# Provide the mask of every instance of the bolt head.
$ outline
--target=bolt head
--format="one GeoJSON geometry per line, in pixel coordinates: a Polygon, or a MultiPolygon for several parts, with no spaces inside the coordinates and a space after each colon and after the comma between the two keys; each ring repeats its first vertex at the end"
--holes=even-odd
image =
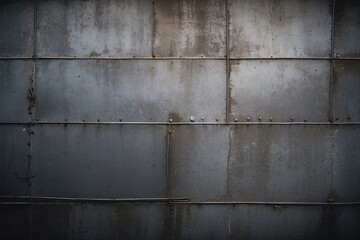
{"type": "Polygon", "coordinates": [[[249,121],[250,119],[250,117],[246,117],[246,120],[249,121]]]}
{"type": "Polygon", "coordinates": [[[236,122],[238,122],[238,119],[236,118],[233,120],[236,122]]]}
{"type": "Polygon", "coordinates": [[[173,122],[173,121],[170,117],[169,122],[173,122]]]}
{"type": "Polygon", "coordinates": [[[290,120],[293,121],[294,119],[293,115],[292,117],[291,115],[290,120]]]}
{"type": "Polygon", "coordinates": [[[272,117],[269,117],[269,121],[272,121],[273,120],[272,117]]]}
{"type": "Polygon", "coordinates": [[[261,122],[262,118],[260,115],[258,118],[261,122]]]}
{"type": "Polygon", "coordinates": [[[201,120],[204,120],[204,117],[201,117],[201,120]]]}
{"type": "Polygon", "coordinates": [[[193,116],[191,116],[190,119],[191,122],[194,122],[195,121],[195,117],[193,116]]]}

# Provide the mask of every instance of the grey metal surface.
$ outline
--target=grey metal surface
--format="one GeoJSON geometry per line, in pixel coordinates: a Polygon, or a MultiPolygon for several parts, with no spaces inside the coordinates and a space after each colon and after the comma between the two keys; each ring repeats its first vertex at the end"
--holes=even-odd
{"type": "Polygon", "coordinates": [[[245,61],[231,61],[230,84],[231,91],[230,94],[230,122],[236,118],[240,121],[247,121],[246,118],[249,117],[249,121],[259,121],[259,116],[264,121],[269,121],[271,116],[271,121],[283,121],[290,122],[292,116],[294,121],[328,121],[330,73],[330,64],[328,61],[308,60],[257,60],[245,61]]]}
{"type": "Polygon", "coordinates": [[[16,239],[31,240],[31,213],[30,206],[26,205],[0,205],[0,239],[5,240],[18,240],[16,239]]]}
{"type": "Polygon", "coordinates": [[[174,121],[190,121],[190,116],[195,116],[197,122],[203,116],[206,121],[215,121],[215,117],[221,121],[225,119],[225,61],[209,60],[210,61],[182,60],[167,61],[163,60],[145,60],[131,61],[121,60],[107,61],[83,60],[79,61],[67,60],[38,61],[37,79],[36,84],[37,99],[36,111],[39,118],[44,121],[62,121],[66,118],[70,121],[98,121],[119,121],[119,117],[124,121],[140,122],[145,121],[160,121],[167,122],[170,118],[174,121]]]}
{"type": "Polygon", "coordinates": [[[69,197],[122,198],[140,197],[145,198],[152,197],[157,198],[166,196],[166,171],[165,167],[166,141],[166,127],[162,126],[85,126],[62,125],[55,126],[44,125],[35,127],[33,146],[32,172],[35,176],[32,180],[32,193],[36,196],[69,197]]]}
{"type": "Polygon", "coordinates": [[[297,201],[326,202],[330,195],[331,179],[332,140],[331,136],[331,127],[325,126],[237,126],[232,128],[231,134],[228,186],[230,198],[243,201],[297,201]]]}
{"type": "Polygon", "coordinates": [[[334,160],[334,179],[335,197],[337,201],[352,201],[360,199],[360,176],[359,172],[360,168],[360,127],[342,126],[334,129],[334,160]]]}
{"type": "Polygon", "coordinates": [[[171,135],[170,150],[170,185],[172,197],[188,197],[192,200],[210,200],[221,199],[226,194],[227,184],[227,177],[228,165],[227,167],[229,127],[225,126],[177,126],[172,128],[173,132],[171,135]]]}
{"type": "Polygon", "coordinates": [[[334,24],[335,26],[334,53],[334,57],[351,57],[349,58],[355,57],[360,58],[360,41],[359,43],[360,35],[360,2],[355,0],[349,0],[345,1],[339,0],[335,0],[335,20],[334,24]]]}
{"type": "Polygon", "coordinates": [[[34,28],[33,30],[34,20],[33,1],[25,0],[15,1],[1,1],[0,6],[0,57],[9,57],[7,56],[16,57],[31,57],[33,53],[34,42],[33,40],[34,28]]]}
{"type": "Polygon", "coordinates": [[[0,60],[0,121],[28,121],[28,108],[29,104],[28,95],[28,90],[31,85],[32,71],[33,65],[32,61],[28,60],[0,60]]]}
{"type": "Polygon", "coordinates": [[[360,121],[360,61],[339,60],[334,63],[333,100],[333,113],[335,121],[360,121]]]}
{"type": "Polygon", "coordinates": [[[359,239],[360,233],[359,227],[360,223],[360,206],[350,207],[343,206],[331,207],[326,207],[314,206],[310,207],[298,206],[291,206],[284,208],[275,208],[271,206],[241,205],[232,206],[230,205],[221,206],[207,205],[175,205],[173,214],[171,216],[171,228],[172,239],[268,239],[270,235],[272,239],[359,239]]]}
{"type": "Polygon", "coordinates": [[[33,206],[33,239],[85,239],[89,240],[94,239],[166,239],[166,217],[167,205],[150,205],[144,204],[140,205],[128,204],[101,204],[97,205],[89,204],[54,204],[52,205],[37,205],[33,206]]]}
{"type": "Polygon", "coordinates": [[[155,0],[155,4],[154,39],[153,44],[154,56],[171,57],[202,57],[223,57],[226,55],[225,50],[225,34],[226,30],[225,7],[225,1],[217,0],[198,0],[194,1],[188,0],[155,0]]]}
{"type": "Polygon", "coordinates": [[[66,56],[89,57],[121,57],[146,56],[151,57],[152,45],[152,28],[153,20],[152,11],[153,5],[151,0],[142,0],[134,1],[128,0],[118,1],[114,0],[96,1],[84,1],[78,0],[74,1],[64,0],[53,1],[41,0],[37,4],[37,22],[38,56],[66,56]]]}
{"type": "Polygon", "coordinates": [[[256,1],[248,0],[229,0],[230,22],[230,57],[252,57],[256,58],[271,57],[328,57],[331,49],[331,9],[330,5],[331,1],[327,0],[312,1],[310,0],[303,1],[285,0],[276,1],[260,0],[256,1]]]}
{"type": "Polygon", "coordinates": [[[21,196],[25,195],[29,195],[28,179],[27,178],[29,175],[28,169],[29,163],[28,154],[30,153],[30,149],[27,145],[29,139],[28,134],[28,126],[15,125],[9,126],[4,125],[0,125],[0,196],[7,195],[21,196]]]}

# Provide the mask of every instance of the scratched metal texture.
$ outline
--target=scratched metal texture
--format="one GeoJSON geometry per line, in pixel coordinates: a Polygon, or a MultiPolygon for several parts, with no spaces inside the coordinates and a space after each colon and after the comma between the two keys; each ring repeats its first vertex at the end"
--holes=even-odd
{"type": "Polygon", "coordinates": [[[190,60],[142,60],[132,61],[120,60],[107,61],[83,60],[79,61],[71,60],[47,60],[37,62],[37,76],[36,87],[37,95],[36,114],[42,121],[63,121],[65,117],[70,121],[97,121],[98,117],[102,121],[119,121],[119,117],[124,121],[140,122],[149,121],[167,122],[170,118],[174,121],[190,121],[190,116],[195,116],[198,122],[202,116],[208,121],[214,121],[216,117],[222,122],[225,118],[225,61],[217,60],[206,61],[190,60]]]}
{"type": "Polygon", "coordinates": [[[334,50],[334,56],[338,58],[346,57],[351,58],[360,58],[360,13],[360,5],[359,1],[353,0],[341,1],[343,0],[335,0],[335,8],[334,23],[335,27],[334,50]]]}
{"type": "Polygon", "coordinates": [[[0,57],[31,57],[33,53],[34,42],[33,39],[34,32],[33,23],[34,16],[33,1],[25,0],[15,1],[1,1],[0,6],[0,57]]]}
{"type": "Polygon", "coordinates": [[[337,60],[334,65],[334,74],[333,97],[333,104],[334,108],[333,112],[335,121],[342,121],[347,122],[360,121],[360,61],[350,60],[337,60]]]}
{"type": "Polygon", "coordinates": [[[92,1],[83,1],[79,0],[73,1],[68,0],[56,1],[40,0],[37,4],[37,40],[38,48],[37,55],[45,57],[62,57],[66,56],[87,57],[151,57],[152,51],[152,11],[153,5],[151,0],[139,0],[135,1],[127,0],[118,1],[114,0],[92,1]]]}
{"type": "Polygon", "coordinates": [[[0,60],[0,121],[6,122],[7,121],[12,122],[16,122],[27,121],[29,117],[28,114],[29,101],[28,100],[28,90],[31,85],[32,73],[33,68],[33,64],[31,60],[0,60]]]}
{"type": "Polygon", "coordinates": [[[279,121],[288,122],[292,120],[299,122],[307,121],[318,122],[323,122],[328,121],[329,101],[330,71],[330,62],[326,61],[310,60],[258,60],[246,61],[242,60],[231,62],[230,79],[230,113],[231,117],[230,121],[234,121],[235,117],[239,121],[246,122],[248,117],[250,121],[259,121],[259,117],[264,121],[279,121]]]}
{"type": "Polygon", "coordinates": [[[225,42],[226,34],[226,22],[225,1],[219,0],[180,0],[155,0],[155,8],[154,35],[153,46],[154,56],[167,57],[224,57],[226,54],[226,46],[225,42]]]}
{"type": "Polygon", "coordinates": [[[32,174],[36,176],[32,181],[32,193],[36,196],[71,197],[106,198],[157,198],[166,197],[166,126],[87,126],[78,125],[58,126],[40,125],[35,127],[34,132],[33,147],[32,174]]]}
{"type": "Polygon", "coordinates": [[[229,0],[230,28],[230,57],[262,58],[293,57],[330,57],[331,45],[331,1],[327,0],[320,0],[316,1],[308,0],[302,1],[290,0],[260,0],[256,1],[246,0],[229,0]]]}

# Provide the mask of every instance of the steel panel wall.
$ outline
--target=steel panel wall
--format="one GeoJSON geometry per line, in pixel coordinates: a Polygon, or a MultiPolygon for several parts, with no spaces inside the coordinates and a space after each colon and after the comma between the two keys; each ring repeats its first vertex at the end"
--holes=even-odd
{"type": "Polygon", "coordinates": [[[330,63],[326,61],[284,60],[255,60],[251,61],[246,61],[232,62],[230,76],[230,106],[232,121],[236,118],[240,121],[247,121],[248,116],[250,121],[282,121],[286,122],[291,121],[307,121],[322,122],[328,120],[329,102],[329,95],[330,63]]]}
{"type": "Polygon", "coordinates": [[[28,115],[28,109],[29,105],[28,96],[28,90],[31,86],[32,75],[33,65],[31,61],[25,60],[9,60],[11,61],[0,60],[0,87],[0,109],[1,107],[0,116],[0,121],[7,122],[7,121],[12,122],[27,121],[29,116],[28,115]]]}
{"type": "Polygon", "coordinates": [[[83,126],[79,125],[71,126],[51,126],[45,125],[35,127],[33,144],[34,158],[32,164],[32,173],[36,176],[32,182],[32,191],[35,196],[106,198],[155,198],[166,197],[166,171],[165,167],[166,161],[166,128],[162,126],[83,126]]]}
{"type": "Polygon", "coordinates": [[[98,121],[119,121],[119,117],[124,121],[142,122],[147,121],[159,121],[167,122],[170,118],[176,121],[190,121],[190,116],[196,116],[198,122],[202,116],[208,121],[215,121],[215,117],[221,121],[225,119],[225,62],[216,60],[203,62],[195,60],[182,61],[178,60],[168,61],[147,60],[129,61],[124,60],[110,61],[99,61],[85,60],[79,61],[65,60],[38,61],[36,86],[37,92],[37,117],[44,121],[62,121],[66,118],[70,121],[98,121]]]}
{"type": "Polygon", "coordinates": [[[288,0],[273,1],[263,0],[256,1],[246,0],[229,0],[230,22],[230,56],[235,58],[242,57],[252,58],[305,57],[328,57],[331,50],[331,9],[329,0],[324,0],[314,1],[308,0],[304,1],[288,0]]]}
{"type": "Polygon", "coordinates": [[[34,29],[33,18],[34,20],[33,2],[28,0],[18,0],[16,1],[2,1],[0,4],[0,57],[31,57],[33,53],[34,42],[33,41],[34,29]]]}
{"type": "Polygon", "coordinates": [[[38,2],[37,32],[38,44],[38,56],[45,56],[108,57],[118,57],[151,56],[152,26],[152,1],[148,0],[134,1],[129,0],[121,1],[112,0],[100,1],[54,1],[42,0],[38,2]]]}
{"type": "Polygon", "coordinates": [[[305,1],[295,0],[186,0],[90,1],[74,0],[17,0],[0,3],[0,160],[0,239],[300,239],[360,239],[360,172],[359,54],[359,2],[334,0],[305,1]]]}

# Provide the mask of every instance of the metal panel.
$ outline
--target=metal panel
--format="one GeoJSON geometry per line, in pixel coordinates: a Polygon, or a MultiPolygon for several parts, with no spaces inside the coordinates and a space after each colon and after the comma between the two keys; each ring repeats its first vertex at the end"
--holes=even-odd
{"type": "Polygon", "coordinates": [[[229,133],[229,127],[219,126],[178,126],[173,128],[173,132],[171,136],[170,175],[171,193],[172,197],[189,197],[192,201],[199,200],[208,200],[219,199],[226,194],[227,186],[228,153],[229,145],[228,141],[229,133]]]}
{"type": "Polygon", "coordinates": [[[154,40],[153,45],[155,56],[170,57],[223,57],[226,55],[225,50],[226,20],[225,7],[225,1],[217,0],[184,0],[180,1],[176,0],[156,0],[155,5],[154,40]]]}
{"type": "Polygon", "coordinates": [[[18,0],[14,1],[1,1],[0,6],[0,57],[16,57],[25,56],[30,57],[33,53],[33,36],[34,16],[33,1],[23,0],[18,0]]]}
{"type": "Polygon", "coordinates": [[[334,166],[334,178],[335,196],[334,196],[337,201],[360,201],[360,176],[359,172],[360,168],[360,128],[355,126],[342,126],[334,129],[335,142],[334,147],[335,145],[334,157],[335,161],[334,166]]]}
{"type": "Polygon", "coordinates": [[[172,239],[269,239],[304,239],[358,239],[360,236],[359,226],[360,222],[360,206],[338,206],[334,207],[322,206],[290,206],[282,208],[275,208],[271,206],[249,205],[175,205],[173,215],[171,215],[172,239]]]}
{"type": "Polygon", "coordinates": [[[12,125],[9,126],[5,125],[0,125],[0,196],[21,196],[29,194],[28,183],[29,183],[27,178],[29,175],[28,169],[29,163],[28,155],[29,151],[27,144],[29,136],[28,133],[28,129],[26,126],[16,125],[18,126],[12,125]]]}
{"type": "Polygon", "coordinates": [[[335,25],[334,32],[335,30],[334,49],[334,53],[335,57],[360,57],[360,41],[359,43],[360,35],[360,2],[356,0],[349,0],[345,1],[337,0],[335,2],[335,25]]]}
{"type": "Polygon", "coordinates": [[[85,204],[56,204],[52,205],[38,205],[34,206],[33,234],[33,239],[88,239],[86,240],[96,239],[166,239],[166,213],[167,207],[164,205],[138,205],[122,204],[118,205],[114,204],[99,205],[85,204]]]}
{"type": "Polygon", "coordinates": [[[24,60],[12,60],[8,61],[0,60],[0,110],[0,121],[28,121],[28,108],[29,104],[28,95],[28,89],[31,85],[32,71],[32,61],[24,60]]]}
{"type": "Polygon", "coordinates": [[[37,22],[38,56],[65,56],[88,57],[122,57],[145,56],[151,56],[152,30],[152,0],[124,1],[109,0],[97,1],[75,1],[63,0],[53,1],[43,0],[38,2],[38,12],[37,22]]]}
{"type": "Polygon", "coordinates": [[[293,1],[284,0],[276,1],[260,0],[256,1],[248,0],[231,0],[229,4],[230,18],[230,57],[251,57],[255,58],[260,57],[329,57],[331,46],[331,9],[329,0],[324,0],[314,1],[310,0],[302,1],[293,1]]]}
{"type": "Polygon", "coordinates": [[[115,198],[126,198],[139,197],[143,198],[156,197],[166,197],[166,157],[166,126],[93,126],[86,126],[76,125],[60,126],[43,125],[35,128],[33,154],[32,171],[35,176],[32,182],[32,191],[35,196],[78,197],[115,198]]]}
{"type": "Polygon", "coordinates": [[[245,121],[248,116],[250,121],[259,121],[259,116],[264,121],[270,121],[270,116],[272,121],[328,121],[329,99],[330,63],[328,61],[306,60],[295,60],[291,61],[285,60],[255,60],[253,61],[233,61],[231,67],[230,85],[231,87],[231,96],[230,100],[232,121],[237,118],[241,121],[245,121]]]}
{"type": "Polygon", "coordinates": [[[115,61],[102,61],[84,60],[80,61],[64,60],[55,60],[51,61],[42,61],[38,62],[37,85],[37,113],[40,120],[53,121],[61,121],[65,119],[79,121],[83,119],[87,121],[118,121],[120,117],[124,121],[166,121],[170,118],[176,121],[189,121],[190,116],[195,116],[198,122],[202,116],[207,121],[214,121],[217,117],[221,122],[225,117],[225,61],[207,61],[187,60],[167,61],[163,60],[115,61]]]}
{"type": "Polygon", "coordinates": [[[334,67],[333,97],[333,112],[335,121],[360,121],[360,61],[350,61],[340,60],[335,62],[334,67]]]}
{"type": "Polygon", "coordinates": [[[229,194],[232,199],[244,201],[312,201],[325,202],[329,198],[331,183],[331,161],[332,157],[331,152],[332,140],[330,127],[326,126],[301,126],[297,125],[291,126],[252,126],[235,126],[231,132],[229,179],[229,194]]]}
{"type": "Polygon", "coordinates": [[[31,239],[31,213],[29,205],[0,205],[0,239],[5,240],[15,240],[20,239],[24,240],[31,239]]]}

